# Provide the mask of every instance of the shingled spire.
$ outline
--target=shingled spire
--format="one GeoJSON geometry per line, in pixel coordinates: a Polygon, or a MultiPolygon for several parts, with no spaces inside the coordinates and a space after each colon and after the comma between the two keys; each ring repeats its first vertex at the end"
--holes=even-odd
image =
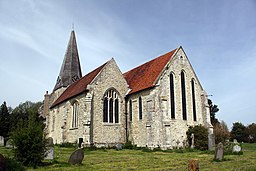
{"type": "Polygon", "coordinates": [[[73,29],[70,36],[70,38],[65,55],[60,72],[55,86],[53,91],[54,91],[62,87],[66,87],[68,86],[82,77],[81,67],[80,64],[77,46],[75,34],[75,33],[73,29]]]}

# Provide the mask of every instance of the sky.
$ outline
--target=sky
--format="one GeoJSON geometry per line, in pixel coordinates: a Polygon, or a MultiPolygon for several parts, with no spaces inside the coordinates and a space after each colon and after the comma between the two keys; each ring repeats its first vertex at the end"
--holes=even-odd
{"type": "Polygon", "coordinates": [[[166,53],[180,46],[184,49],[200,81],[213,103],[218,105],[220,111],[215,115],[218,119],[226,122],[230,128],[234,122],[238,121],[246,125],[256,122],[256,105],[255,101],[256,91],[256,7],[256,0],[213,0],[199,0],[195,1],[187,0],[77,0],[45,0],[41,1],[31,0],[0,0],[0,104],[6,101],[8,106],[15,107],[21,103],[29,100],[35,102],[43,100],[46,91],[52,92],[58,76],[72,28],[75,30],[83,75],[89,72],[114,57],[122,72],[127,71],[156,57],[166,53]]]}

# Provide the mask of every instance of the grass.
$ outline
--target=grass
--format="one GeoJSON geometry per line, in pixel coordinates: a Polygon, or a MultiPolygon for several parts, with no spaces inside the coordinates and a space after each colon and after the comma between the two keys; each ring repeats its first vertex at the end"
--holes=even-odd
{"type": "MultiPolygon", "coordinates": [[[[228,171],[232,170],[237,171],[256,171],[256,144],[246,144],[246,143],[242,145],[244,151],[243,155],[225,155],[223,161],[213,161],[214,154],[208,152],[196,151],[197,150],[191,151],[174,151],[162,152],[164,151],[147,152],[140,150],[122,150],[118,151],[113,149],[100,149],[92,151],[85,149],[85,156],[83,162],[81,166],[74,166],[67,163],[70,154],[76,149],[72,148],[63,148],[55,146],[55,160],[45,161],[44,160],[45,166],[39,167],[34,171],[67,171],[102,170],[116,171],[123,170],[127,171],[140,170],[149,170],[153,171],[158,170],[158,171],[177,170],[186,171],[187,169],[188,161],[191,159],[198,159],[199,163],[200,171],[210,171],[215,170],[228,171]]],[[[12,152],[8,149],[1,147],[0,149],[0,153],[6,156],[12,157],[12,152]]],[[[27,168],[28,171],[35,170],[31,168],[27,168]]]]}

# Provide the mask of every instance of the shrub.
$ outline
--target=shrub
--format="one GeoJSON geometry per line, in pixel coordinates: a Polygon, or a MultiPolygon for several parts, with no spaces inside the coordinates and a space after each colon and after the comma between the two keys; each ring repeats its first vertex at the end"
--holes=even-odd
{"type": "Polygon", "coordinates": [[[207,150],[208,148],[208,131],[206,127],[205,129],[205,127],[201,125],[199,125],[192,127],[191,125],[186,133],[187,135],[187,142],[188,140],[190,147],[191,145],[191,140],[192,142],[191,138],[192,132],[194,135],[194,145],[196,149],[201,150],[207,150]]]}
{"type": "Polygon", "coordinates": [[[36,115],[30,113],[30,116],[27,124],[17,127],[19,128],[15,130],[11,133],[11,137],[13,140],[13,144],[16,148],[14,150],[14,154],[15,158],[23,164],[27,166],[33,166],[34,168],[42,163],[42,161],[44,158],[46,147],[45,148],[46,141],[44,138],[43,128],[44,126],[42,122],[38,121],[36,121],[36,115]]]}
{"type": "Polygon", "coordinates": [[[123,147],[125,149],[133,149],[134,148],[134,144],[133,146],[131,141],[129,141],[125,143],[123,147]]]}
{"type": "Polygon", "coordinates": [[[19,162],[11,158],[7,158],[9,157],[5,158],[6,162],[6,170],[9,171],[24,171],[26,170],[24,166],[19,162]]]}

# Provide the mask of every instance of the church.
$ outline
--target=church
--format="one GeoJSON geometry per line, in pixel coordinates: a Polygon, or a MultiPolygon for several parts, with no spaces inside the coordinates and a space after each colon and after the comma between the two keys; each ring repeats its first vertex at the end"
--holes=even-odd
{"type": "Polygon", "coordinates": [[[122,73],[117,64],[113,58],[90,72],[83,76],[81,70],[75,33],[72,29],[65,56],[56,83],[51,93],[46,92],[44,98],[43,115],[46,119],[46,126],[45,130],[47,137],[52,137],[55,144],[68,143],[82,143],[88,146],[93,145],[97,147],[107,147],[130,141],[135,145],[142,147],[146,146],[150,148],[159,147],[163,149],[169,149],[183,147],[187,146],[187,141],[186,132],[189,126],[202,125],[208,128],[208,137],[209,143],[213,135],[213,130],[210,120],[210,116],[208,104],[207,94],[204,90],[182,47],[174,49],[167,53],[157,57],[129,71],[122,73]]]}

